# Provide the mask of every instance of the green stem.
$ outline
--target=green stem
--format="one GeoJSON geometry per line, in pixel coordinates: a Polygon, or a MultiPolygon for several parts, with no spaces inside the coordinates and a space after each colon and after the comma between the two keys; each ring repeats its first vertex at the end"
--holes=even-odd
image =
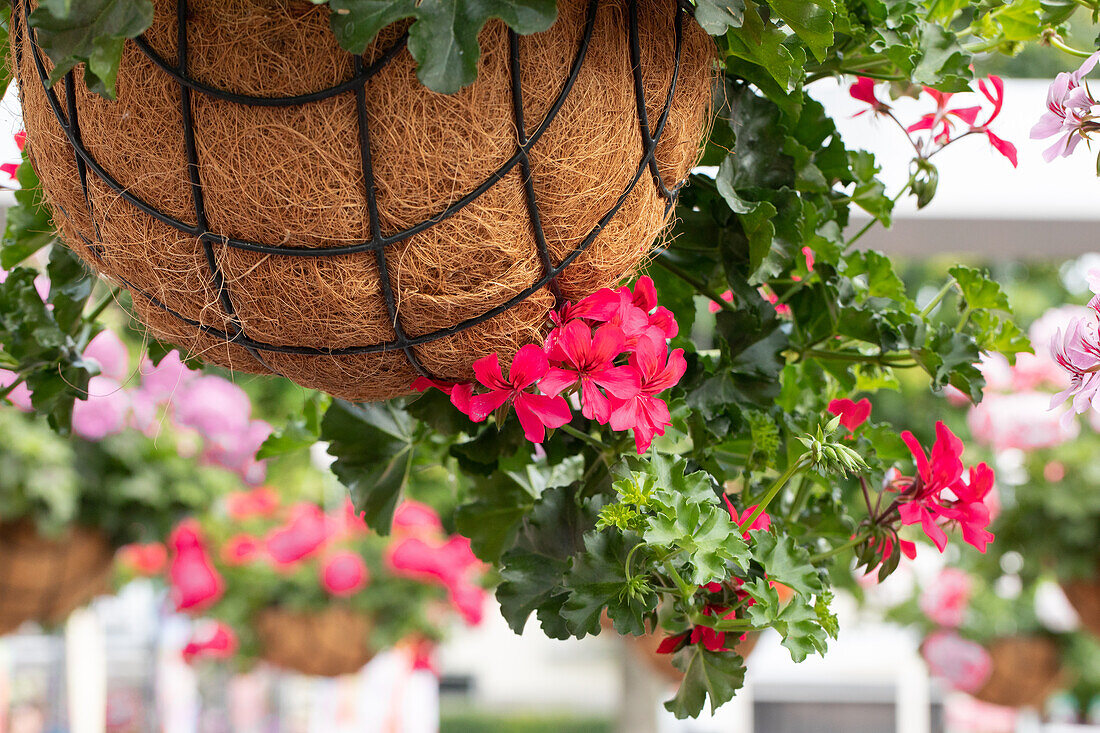
{"type": "Polygon", "coordinates": [[[871,363],[883,366],[899,368],[909,368],[916,365],[912,362],[898,360],[905,356],[899,352],[895,355],[887,354],[870,355],[857,352],[820,350],[821,349],[806,349],[799,354],[802,359],[808,357],[825,360],[871,363]]]}
{"type": "Polygon", "coordinates": [[[721,619],[700,613],[692,614],[690,619],[695,626],[705,626],[721,632],[743,632],[755,629],[748,619],[721,619]]]}
{"type": "Polygon", "coordinates": [[[7,398],[17,387],[24,383],[26,377],[20,374],[11,384],[4,388],[0,389],[0,400],[7,398]]]}
{"type": "Polygon", "coordinates": [[[709,288],[705,282],[684,270],[670,261],[664,253],[654,259],[655,263],[685,282],[693,286],[697,292],[719,305],[722,309],[732,312],[736,312],[737,308],[727,301],[722,299],[721,295],[709,288]]]}
{"type": "Polygon", "coordinates": [[[825,552],[813,555],[809,559],[810,564],[816,564],[821,561],[832,557],[857,546],[866,540],[871,534],[865,533],[856,537],[841,545],[835,547],[825,552]]]}
{"type": "Polygon", "coordinates": [[[1081,58],[1086,58],[1092,55],[1092,52],[1079,50],[1068,45],[1064,42],[1058,34],[1050,34],[1046,39],[1051,46],[1073,56],[1081,58]]]}
{"type": "Polygon", "coordinates": [[[690,604],[692,598],[695,592],[694,588],[691,584],[687,583],[676,569],[671,560],[666,560],[664,564],[668,572],[670,577],[676,585],[685,603],[690,604]]]}
{"type": "Polygon", "coordinates": [[[122,286],[116,286],[109,291],[94,307],[90,312],[83,317],[83,320],[88,323],[94,322],[104,311],[115,300],[122,290],[122,286]]]}
{"type": "Polygon", "coordinates": [[[787,514],[787,521],[792,523],[802,510],[809,495],[811,484],[804,476],[800,482],[794,498],[792,501],[791,506],[787,514]]]}
{"type": "Polygon", "coordinates": [[[739,527],[743,534],[765,510],[770,503],[788,482],[792,478],[809,464],[806,456],[802,456],[789,467],[775,482],[764,496],[756,505],[755,509],[746,517],[742,518],[739,527]]]}
{"type": "Polygon", "coordinates": [[[596,438],[565,423],[559,429],[569,435],[585,442],[603,451],[611,451],[611,447],[596,438]]]}
{"type": "Polygon", "coordinates": [[[943,299],[952,289],[956,283],[955,279],[951,278],[936,294],[932,299],[918,314],[923,319],[930,315],[943,299]]]}

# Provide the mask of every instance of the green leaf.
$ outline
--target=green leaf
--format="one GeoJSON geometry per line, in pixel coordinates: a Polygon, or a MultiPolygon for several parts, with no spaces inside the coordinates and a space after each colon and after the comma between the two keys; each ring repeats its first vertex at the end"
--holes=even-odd
{"type": "Polygon", "coordinates": [[[321,438],[329,444],[328,451],[335,459],[332,469],[341,482],[349,491],[357,509],[363,511],[370,527],[382,534],[388,534],[396,505],[408,480],[416,446],[414,434],[416,423],[406,412],[393,403],[357,405],[336,399],[327,411],[321,424],[321,438]]]}
{"type": "Polygon", "coordinates": [[[786,585],[797,593],[811,595],[820,592],[824,589],[823,582],[816,568],[810,562],[806,549],[796,544],[790,535],[778,536],[768,531],[754,530],[750,534],[753,540],[752,549],[753,558],[762,565],[768,579],[786,585]]]}
{"type": "MultiPolygon", "coordinates": [[[[572,634],[582,639],[586,634],[597,635],[600,630],[600,618],[605,610],[619,634],[641,635],[646,632],[645,617],[657,607],[657,595],[652,589],[632,583],[626,574],[626,559],[630,549],[641,541],[637,536],[609,529],[585,535],[585,552],[576,558],[572,567],[565,577],[565,585],[569,590],[569,597],[561,611],[572,634]]],[[[634,562],[643,567],[648,558],[645,548],[635,553],[634,562]]]]}
{"type": "Polygon", "coordinates": [[[665,703],[665,707],[679,719],[699,716],[709,698],[712,712],[731,699],[744,684],[745,672],[744,660],[734,652],[712,652],[698,645],[689,645],[680,650],[674,658],[674,663],[685,675],[674,698],[665,703]]]}
{"type": "Polygon", "coordinates": [[[824,60],[827,49],[833,44],[834,30],[832,21],[834,6],[832,0],[767,0],[769,4],[777,16],[782,19],[797,36],[804,41],[819,61],[824,60]]]}
{"type": "Polygon", "coordinates": [[[342,47],[351,53],[363,55],[370,44],[382,29],[395,22],[416,15],[416,0],[329,0],[329,5],[332,10],[330,24],[334,34],[342,47]]]}
{"type": "Polygon", "coordinates": [[[44,0],[29,18],[30,25],[37,29],[38,42],[54,64],[50,77],[51,84],[62,78],[78,64],[85,64],[84,80],[90,90],[113,99],[115,92],[115,83],[125,40],[141,35],[153,22],[154,10],[150,0],[81,0],[77,3],[66,0],[44,0]]]}
{"type": "Polygon", "coordinates": [[[17,170],[16,177],[20,187],[14,194],[17,204],[7,210],[4,235],[0,243],[0,268],[9,269],[22,262],[39,250],[55,241],[56,231],[50,210],[46,204],[40,181],[25,153],[24,158],[17,170]]]}
{"type": "Polygon", "coordinates": [[[557,18],[556,0],[422,0],[416,13],[417,19],[409,30],[408,50],[418,63],[418,77],[428,88],[441,93],[453,93],[475,80],[480,52],[477,35],[489,18],[499,18],[519,34],[529,34],[547,30],[557,18]]]}
{"type": "Polygon", "coordinates": [[[289,420],[283,428],[273,433],[261,446],[257,454],[257,459],[263,459],[290,454],[308,449],[321,438],[321,422],[331,403],[331,398],[321,392],[313,392],[302,407],[302,414],[289,420]]]}
{"type": "Polygon", "coordinates": [[[1009,307],[1008,298],[999,284],[991,278],[987,270],[972,268],[961,265],[957,265],[949,269],[949,273],[957,282],[968,307],[972,309],[988,309],[1008,311],[1009,307]]]}
{"type": "Polygon", "coordinates": [[[729,28],[741,28],[746,8],[743,0],[696,0],[695,18],[701,27],[711,35],[723,35],[729,28]]]}

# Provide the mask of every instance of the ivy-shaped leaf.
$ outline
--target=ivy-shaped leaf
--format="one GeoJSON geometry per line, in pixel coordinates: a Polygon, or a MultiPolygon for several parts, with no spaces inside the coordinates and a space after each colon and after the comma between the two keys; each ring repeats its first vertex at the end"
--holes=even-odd
{"type": "Polygon", "coordinates": [[[674,663],[685,675],[674,698],[665,703],[665,707],[679,719],[699,716],[709,698],[712,712],[731,699],[744,684],[745,672],[744,660],[734,652],[712,652],[699,645],[689,645],[675,655],[674,663]]]}
{"type": "Polygon", "coordinates": [[[969,308],[974,309],[988,309],[1008,311],[1009,307],[1008,299],[1000,285],[990,277],[987,270],[972,268],[961,265],[956,265],[949,269],[949,274],[956,280],[969,308]]]}

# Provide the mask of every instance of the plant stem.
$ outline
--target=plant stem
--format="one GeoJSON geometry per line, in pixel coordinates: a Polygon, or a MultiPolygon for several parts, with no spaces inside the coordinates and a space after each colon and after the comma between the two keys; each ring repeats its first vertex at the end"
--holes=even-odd
{"type": "Polygon", "coordinates": [[[952,289],[957,284],[953,276],[937,293],[932,299],[918,314],[922,319],[928,316],[952,289]]]}
{"type": "Polygon", "coordinates": [[[664,253],[654,259],[655,263],[685,282],[693,286],[697,292],[716,303],[725,311],[736,312],[737,308],[727,301],[723,300],[719,294],[707,286],[705,282],[684,270],[670,261],[664,253]]]}
{"type": "Polygon", "coordinates": [[[94,322],[103,312],[117,297],[122,290],[122,286],[116,286],[111,289],[94,307],[90,312],[83,317],[83,320],[88,323],[94,322]]]}
{"type": "Polygon", "coordinates": [[[665,561],[664,565],[670,577],[676,585],[684,602],[690,604],[691,599],[695,592],[694,587],[686,582],[677,570],[670,559],[665,561]]]}
{"type": "Polygon", "coordinates": [[[915,362],[901,361],[897,359],[903,356],[900,352],[896,355],[884,354],[872,355],[846,351],[833,351],[814,349],[807,349],[800,353],[801,358],[809,357],[826,360],[857,362],[876,364],[882,366],[900,368],[909,368],[916,366],[915,362]]]}
{"type": "Polygon", "coordinates": [[[775,482],[749,515],[741,520],[739,527],[743,534],[765,510],[769,504],[788,482],[795,475],[805,468],[808,463],[805,454],[792,464],[775,482]]]}
{"type": "Polygon", "coordinates": [[[603,451],[608,451],[612,449],[607,445],[598,439],[586,433],[575,428],[568,424],[564,424],[559,429],[569,435],[585,442],[603,451]]]}
{"type": "Polygon", "coordinates": [[[787,521],[792,523],[800,512],[801,512],[808,498],[811,484],[804,476],[800,482],[794,498],[792,501],[791,506],[787,514],[787,521]]]}
{"type": "Polygon", "coordinates": [[[855,547],[862,543],[870,536],[868,532],[856,537],[841,545],[835,547],[825,552],[813,555],[809,559],[810,564],[814,564],[839,554],[847,550],[855,547]]]}
{"type": "Polygon", "coordinates": [[[11,384],[6,387],[0,389],[0,400],[7,398],[16,388],[23,384],[26,378],[25,376],[20,374],[11,384]]]}

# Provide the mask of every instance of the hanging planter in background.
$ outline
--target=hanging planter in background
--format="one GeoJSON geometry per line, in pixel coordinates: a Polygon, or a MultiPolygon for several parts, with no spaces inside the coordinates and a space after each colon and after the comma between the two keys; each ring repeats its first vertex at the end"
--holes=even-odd
{"type": "Polygon", "coordinates": [[[256,627],[263,659],[279,667],[308,675],[335,676],[356,672],[372,659],[375,652],[368,644],[372,624],[365,615],[336,605],[318,611],[296,612],[272,607],[259,615],[256,627]]]}
{"type": "Polygon", "coordinates": [[[1001,706],[1041,708],[1044,702],[1063,683],[1062,666],[1058,647],[1051,639],[1029,636],[998,639],[986,645],[991,661],[991,674],[984,684],[973,696],[981,701],[1001,706]]]}
{"type": "Polygon", "coordinates": [[[47,624],[61,623],[74,610],[108,589],[108,581],[114,550],[104,534],[75,526],[56,538],[41,535],[30,521],[0,522],[0,634],[10,633],[29,620],[47,624]]]}
{"type": "Polygon", "coordinates": [[[405,394],[417,373],[450,380],[469,379],[471,362],[493,351],[509,354],[538,338],[556,301],[574,301],[634,273],[669,219],[677,188],[697,158],[709,118],[714,52],[713,42],[675,0],[561,0],[558,21],[546,32],[520,37],[498,21],[483,29],[477,81],[454,95],[437,94],[419,84],[401,23],[384,29],[361,58],[341,50],[328,26],[329,9],[304,2],[247,2],[234,5],[156,0],[153,26],[125,48],[114,102],[89,92],[79,67],[49,88],[51,65],[24,20],[30,4],[19,0],[12,35],[30,153],[65,241],[102,275],[131,289],[137,314],[154,333],[213,363],[240,370],[280,375],[352,400],[375,400],[405,394]]]}
{"type": "Polygon", "coordinates": [[[1096,580],[1080,580],[1063,581],[1061,585],[1063,592],[1078,615],[1082,625],[1094,635],[1100,636],[1100,583],[1096,580]]]}

